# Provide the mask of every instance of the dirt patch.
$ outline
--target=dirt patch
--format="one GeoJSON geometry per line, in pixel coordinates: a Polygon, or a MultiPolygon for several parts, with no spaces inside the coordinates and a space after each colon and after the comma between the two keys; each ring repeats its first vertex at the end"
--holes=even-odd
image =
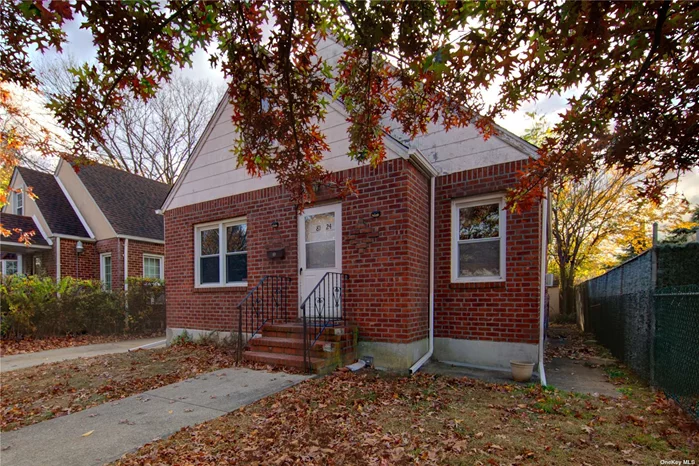
{"type": "Polygon", "coordinates": [[[90,335],[51,337],[43,339],[34,339],[30,338],[21,340],[5,339],[0,339],[0,356],[5,356],[30,353],[56,349],[120,341],[163,336],[163,334],[150,334],[146,335],[118,335],[106,336],[90,335]]]}
{"type": "Polygon", "coordinates": [[[0,388],[0,408],[2,412],[2,431],[12,430],[49,419],[79,411],[109,401],[118,399],[193,377],[202,373],[232,366],[235,358],[230,350],[221,347],[190,344],[168,348],[138,351],[71,360],[3,373],[0,388]]]}
{"type": "Polygon", "coordinates": [[[486,383],[466,378],[445,377],[419,373],[411,377],[395,377],[371,371],[356,373],[337,372],[325,378],[311,380],[223,417],[179,432],[168,439],[149,444],[119,461],[119,465],[172,464],[345,464],[509,464],[659,464],[660,459],[694,459],[699,457],[699,435],[695,426],[671,403],[647,389],[622,399],[598,398],[543,388],[537,385],[525,386],[486,383]]]}

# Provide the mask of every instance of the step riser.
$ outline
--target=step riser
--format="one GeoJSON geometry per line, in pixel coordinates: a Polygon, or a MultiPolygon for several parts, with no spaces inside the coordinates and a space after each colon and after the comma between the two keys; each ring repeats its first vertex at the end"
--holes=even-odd
{"type": "MultiPolygon", "coordinates": [[[[280,332],[263,330],[261,333],[262,335],[267,337],[282,338],[293,338],[302,339],[302,333],[290,332],[280,332]]],[[[323,334],[319,337],[319,341],[337,342],[342,341],[349,341],[353,340],[353,335],[350,334],[346,335],[327,335],[323,334]]]]}
{"type": "MultiPolygon", "coordinates": [[[[303,348],[298,348],[278,347],[272,346],[256,345],[250,348],[254,351],[283,354],[303,356],[303,348]]],[[[349,352],[351,352],[355,349],[353,347],[349,347],[342,351],[338,350],[327,352],[321,349],[315,349],[311,351],[311,357],[326,359],[330,359],[349,352]]]]}
{"type": "MultiPolygon", "coordinates": [[[[270,346],[283,348],[296,349],[304,349],[305,345],[303,339],[281,339],[277,337],[271,337],[267,335],[249,340],[248,345],[255,347],[266,347],[270,346]]],[[[338,342],[330,342],[319,340],[313,346],[312,350],[332,352],[338,349],[343,350],[354,346],[354,342],[349,340],[338,342]]]]}
{"type": "MultiPolygon", "coordinates": [[[[245,360],[276,366],[283,366],[301,369],[305,368],[303,358],[297,355],[297,359],[277,358],[266,356],[266,353],[254,353],[248,352],[243,354],[245,360]]],[[[325,374],[333,371],[337,367],[345,365],[355,361],[357,356],[353,353],[348,353],[340,357],[329,360],[320,360],[313,358],[311,365],[313,371],[320,374],[325,374]]],[[[274,353],[275,357],[278,354],[274,353]]]]}

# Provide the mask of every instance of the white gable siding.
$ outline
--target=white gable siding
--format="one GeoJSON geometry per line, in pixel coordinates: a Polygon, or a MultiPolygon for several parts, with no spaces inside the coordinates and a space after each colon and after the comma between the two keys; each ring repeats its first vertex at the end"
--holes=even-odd
{"type": "MultiPolygon", "coordinates": [[[[171,209],[274,186],[278,182],[273,174],[252,178],[244,168],[236,168],[237,163],[232,151],[236,135],[231,119],[232,109],[228,103],[219,107],[211,123],[165,203],[163,209],[171,209]]],[[[393,134],[404,143],[397,143],[389,137],[384,138],[387,143],[387,158],[392,159],[404,154],[408,145],[419,149],[441,175],[524,159],[535,154],[533,148],[509,133],[492,137],[486,141],[474,126],[446,131],[439,125],[429,125],[428,134],[419,137],[411,143],[397,129],[393,134]]],[[[328,171],[335,172],[350,169],[360,165],[347,156],[349,144],[345,111],[340,103],[334,102],[329,106],[325,121],[320,125],[330,149],[321,163],[328,171]]],[[[343,47],[331,40],[324,40],[318,44],[318,54],[335,66],[343,51],[343,47]]],[[[387,120],[386,124],[396,128],[396,124],[387,120]]]]}
{"type": "MultiPolygon", "coordinates": [[[[236,168],[237,162],[232,150],[236,135],[231,119],[232,111],[230,104],[226,104],[215,117],[215,121],[208,136],[202,143],[198,151],[193,154],[193,159],[182,174],[182,178],[175,187],[170,202],[164,208],[171,209],[274,186],[278,183],[274,175],[267,175],[260,177],[251,177],[244,168],[236,168]]],[[[326,153],[321,163],[328,171],[337,172],[353,168],[361,165],[347,157],[349,142],[347,131],[348,125],[343,114],[335,103],[328,107],[328,113],[325,120],[320,127],[325,134],[330,151],[326,153]]],[[[389,145],[387,159],[398,158],[398,153],[389,145]]]]}
{"type": "Polygon", "coordinates": [[[503,138],[494,136],[485,141],[480,132],[473,126],[462,128],[457,128],[447,131],[432,124],[426,135],[418,137],[412,144],[419,149],[441,175],[524,159],[533,154],[533,150],[528,153],[507,143],[503,138]]]}

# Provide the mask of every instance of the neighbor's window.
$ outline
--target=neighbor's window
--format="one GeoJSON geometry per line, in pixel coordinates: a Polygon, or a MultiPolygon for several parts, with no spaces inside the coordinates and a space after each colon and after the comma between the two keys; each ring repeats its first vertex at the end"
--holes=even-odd
{"type": "Polygon", "coordinates": [[[103,285],[104,290],[108,291],[112,291],[112,258],[111,253],[104,253],[100,255],[100,279],[103,285]]]}
{"type": "Polygon", "coordinates": [[[482,197],[462,200],[453,202],[452,228],[453,245],[452,256],[452,280],[456,282],[501,281],[505,279],[505,224],[506,214],[504,210],[504,196],[482,197]]]}
{"type": "Polygon", "coordinates": [[[18,215],[23,215],[23,209],[24,191],[24,187],[22,187],[20,191],[15,193],[15,214],[18,215]]]}
{"type": "Polygon", "coordinates": [[[245,218],[197,226],[195,230],[195,273],[197,286],[231,286],[247,284],[247,226],[245,218]]]}
{"type": "Polygon", "coordinates": [[[1,257],[0,266],[0,273],[7,276],[10,275],[16,275],[19,271],[19,262],[18,255],[14,253],[3,253],[1,257]]]}
{"type": "Polygon", "coordinates": [[[164,278],[163,256],[157,255],[152,255],[144,254],[143,259],[143,277],[147,278],[163,280],[164,278]]]}

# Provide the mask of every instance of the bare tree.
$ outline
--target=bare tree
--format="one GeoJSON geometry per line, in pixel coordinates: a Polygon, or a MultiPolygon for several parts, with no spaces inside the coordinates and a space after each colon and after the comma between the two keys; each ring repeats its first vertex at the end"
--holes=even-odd
{"type": "MultiPolygon", "coordinates": [[[[190,79],[182,76],[176,76],[159,90],[155,97],[146,102],[134,99],[124,103],[123,107],[112,115],[103,135],[106,142],[98,144],[99,150],[97,157],[102,161],[127,171],[169,184],[173,183],[183,167],[215,109],[224,91],[215,87],[210,81],[190,79]]],[[[44,60],[39,67],[39,74],[42,84],[42,91],[49,95],[71,93],[75,82],[70,70],[79,66],[75,60],[69,57],[67,59],[57,58],[51,61],[44,60]]]]}

